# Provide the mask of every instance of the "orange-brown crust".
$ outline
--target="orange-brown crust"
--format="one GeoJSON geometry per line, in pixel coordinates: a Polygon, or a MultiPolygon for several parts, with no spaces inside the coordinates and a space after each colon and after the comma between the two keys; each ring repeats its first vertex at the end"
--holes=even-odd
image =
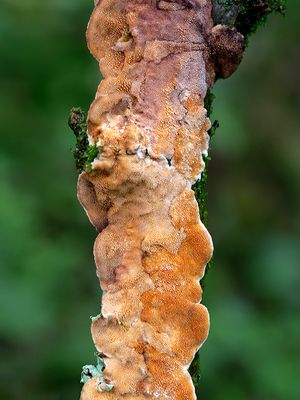
{"type": "MultiPolygon", "coordinates": [[[[195,391],[187,369],[195,354],[207,337],[209,328],[209,316],[206,308],[200,304],[202,292],[199,282],[212,255],[213,248],[210,236],[199,218],[199,211],[191,186],[200,177],[204,167],[202,156],[208,149],[210,123],[204,107],[204,99],[208,88],[215,80],[215,64],[226,58],[226,47],[236,55],[230,68],[238,60],[241,38],[237,35],[234,47],[228,45],[228,37],[238,33],[221,28],[213,28],[210,0],[97,0],[87,30],[88,47],[98,61],[103,77],[89,111],[88,130],[90,142],[99,147],[99,154],[92,164],[92,173],[81,173],[78,183],[78,197],[90,220],[99,231],[94,247],[97,274],[104,292],[101,313],[92,323],[92,335],[96,348],[103,356],[105,367],[102,373],[114,387],[110,392],[99,392],[97,376],[90,379],[83,387],[81,400],[140,400],[144,399],[195,400],[195,391]],[[213,42],[217,51],[210,51],[213,42]],[[224,41],[225,49],[217,44],[224,41]]],[[[223,67],[223,74],[230,73],[223,67]]]]}
{"type": "Polygon", "coordinates": [[[189,376],[186,370],[180,365],[175,358],[167,355],[162,355],[150,346],[147,346],[145,352],[145,359],[151,380],[146,387],[148,393],[151,393],[151,398],[179,400],[189,400],[195,397],[194,390],[189,376]]]}
{"type": "Polygon", "coordinates": [[[188,365],[194,356],[196,351],[206,339],[208,334],[209,321],[207,309],[203,305],[191,302],[173,293],[159,292],[154,290],[145,292],[141,298],[143,309],[141,315],[141,320],[149,324],[158,332],[166,334],[169,338],[169,341],[172,354],[181,365],[188,365]]]}

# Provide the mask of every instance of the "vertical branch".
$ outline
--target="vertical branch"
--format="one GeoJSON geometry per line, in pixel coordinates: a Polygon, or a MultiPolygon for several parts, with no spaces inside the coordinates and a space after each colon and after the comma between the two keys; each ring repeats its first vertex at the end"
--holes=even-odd
{"type": "MultiPolygon", "coordinates": [[[[202,292],[199,282],[203,277],[213,249],[211,238],[204,225],[206,221],[205,203],[209,138],[212,97],[209,90],[217,79],[229,77],[241,62],[244,48],[244,37],[234,26],[241,26],[245,14],[252,7],[248,1],[228,1],[172,0],[103,0],[96,2],[87,31],[87,40],[90,51],[99,63],[104,80],[100,83],[86,122],[80,110],[74,109],[69,122],[78,140],[74,154],[80,174],[78,182],[78,197],[89,219],[99,232],[94,247],[95,260],[101,287],[104,292],[101,311],[92,321],[92,336],[99,356],[97,366],[85,366],[82,375],[83,386],[81,400],[167,398],[175,400],[193,400],[199,385],[199,356],[192,364],[190,370],[193,380],[186,370],[200,347],[207,338],[209,327],[208,310],[201,304],[202,292]]],[[[262,8],[265,16],[269,9],[262,8]]]]}

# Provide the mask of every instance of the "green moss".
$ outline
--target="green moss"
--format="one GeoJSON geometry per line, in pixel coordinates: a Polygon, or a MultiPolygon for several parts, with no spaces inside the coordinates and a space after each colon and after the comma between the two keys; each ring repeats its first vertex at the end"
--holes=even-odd
{"type": "Polygon", "coordinates": [[[269,14],[274,13],[279,13],[284,14],[286,7],[286,0],[214,0],[213,5],[213,18],[215,24],[223,24],[236,27],[238,31],[244,35],[246,45],[247,45],[249,36],[255,32],[257,28],[265,23],[269,14]]]}
{"type": "MultiPolygon", "coordinates": [[[[211,159],[209,156],[203,156],[203,160],[205,164],[205,167],[201,175],[201,179],[194,184],[192,188],[194,191],[195,195],[199,208],[199,213],[201,221],[206,225],[208,221],[208,213],[206,205],[207,196],[208,194],[207,190],[208,170],[208,166],[211,159]]],[[[209,91],[208,89],[205,99],[204,105],[207,111],[207,116],[210,117],[213,111],[213,103],[215,96],[210,89],[209,91]]],[[[204,290],[207,277],[207,273],[211,268],[213,260],[211,260],[207,265],[205,274],[201,281],[201,285],[204,290]]],[[[216,130],[219,126],[217,119],[213,123],[211,128],[208,132],[210,139],[215,135],[216,130]]]]}
{"type": "Polygon", "coordinates": [[[192,378],[193,383],[194,385],[197,398],[198,398],[199,394],[199,390],[201,377],[200,368],[200,358],[199,351],[198,351],[195,356],[193,360],[189,369],[189,372],[192,378]]]}
{"type": "MultiPolygon", "coordinates": [[[[207,184],[208,176],[208,165],[210,160],[210,156],[203,156],[205,166],[204,170],[201,175],[201,179],[194,184],[192,188],[194,191],[196,200],[198,202],[200,218],[203,223],[207,226],[208,214],[206,207],[206,201],[208,192],[206,188],[207,184]]],[[[197,352],[190,366],[189,371],[192,378],[195,389],[196,394],[198,399],[199,393],[199,386],[201,377],[200,368],[200,356],[199,352],[197,352]]],[[[213,109],[213,102],[216,96],[208,89],[205,99],[204,105],[207,111],[207,116],[210,117],[212,113],[213,109]]],[[[214,121],[211,128],[208,133],[211,139],[213,137],[219,125],[218,121],[214,121]]],[[[205,275],[201,281],[202,288],[204,288],[207,275],[207,273],[210,269],[212,265],[212,261],[210,261],[207,266],[205,275]]]]}
{"type": "Polygon", "coordinates": [[[95,146],[89,145],[88,139],[87,130],[86,114],[79,108],[71,108],[70,114],[68,123],[73,132],[76,137],[76,145],[73,151],[73,155],[75,160],[76,167],[79,173],[83,171],[91,172],[92,168],[92,163],[99,153],[99,149],[95,146]]]}
{"type": "Polygon", "coordinates": [[[89,145],[86,150],[83,156],[85,159],[85,161],[84,168],[86,172],[91,172],[92,168],[92,163],[93,161],[97,156],[99,152],[99,148],[98,150],[97,146],[91,146],[89,145]]]}
{"type": "Polygon", "coordinates": [[[207,116],[210,117],[213,111],[213,103],[215,99],[215,96],[210,89],[208,89],[204,100],[204,106],[207,111],[207,116]]]}
{"type": "MultiPolygon", "coordinates": [[[[194,184],[192,188],[194,190],[196,199],[198,203],[199,207],[200,219],[206,226],[208,214],[206,208],[206,202],[207,194],[206,187],[208,176],[208,164],[210,160],[210,156],[203,156],[203,160],[205,164],[204,170],[201,175],[201,179],[194,184]]],[[[205,99],[204,105],[207,111],[207,115],[209,118],[212,113],[213,109],[213,102],[216,96],[208,89],[205,99]]],[[[208,133],[211,138],[214,134],[218,126],[218,122],[216,120],[212,125],[212,126],[208,133]]]]}
{"type": "MultiPolygon", "coordinates": [[[[208,169],[209,161],[211,160],[210,156],[203,155],[203,160],[205,164],[205,167],[201,175],[201,179],[200,179],[191,187],[194,191],[195,195],[199,208],[199,212],[200,218],[204,225],[207,225],[208,219],[208,213],[206,205],[207,196],[208,194],[207,189],[208,173],[208,169]]],[[[207,116],[210,117],[213,111],[213,104],[215,96],[209,88],[206,95],[204,105],[207,111],[207,116]]],[[[208,132],[210,139],[215,135],[216,131],[219,126],[219,121],[215,120],[212,125],[210,130],[208,132]]],[[[202,278],[201,283],[203,289],[205,285],[205,281],[207,274],[211,267],[212,261],[207,264],[205,276],[202,278]]]]}
{"type": "MultiPolygon", "coordinates": [[[[196,199],[198,203],[199,209],[200,219],[206,226],[207,222],[208,213],[206,209],[206,204],[207,192],[206,187],[208,176],[208,164],[210,160],[210,156],[203,156],[203,160],[205,164],[205,168],[201,175],[201,179],[194,184],[192,188],[194,190],[196,199]]],[[[213,109],[213,102],[216,96],[208,89],[205,99],[204,105],[207,111],[207,116],[210,117],[212,113],[213,109]]],[[[219,125],[217,120],[212,125],[212,126],[208,133],[209,133],[210,139],[214,134],[219,125]]]]}
{"type": "Polygon", "coordinates": [[[268,15],[274,12],[278,13],[284,13],[286,5],[284,0],[267,0],[263,1],[243,0],[238,13],[235,25],[238,31],[242,33],[247,41],[249,36],[255,32],[259,26],[263,25],[266,21],[268,15]]]}

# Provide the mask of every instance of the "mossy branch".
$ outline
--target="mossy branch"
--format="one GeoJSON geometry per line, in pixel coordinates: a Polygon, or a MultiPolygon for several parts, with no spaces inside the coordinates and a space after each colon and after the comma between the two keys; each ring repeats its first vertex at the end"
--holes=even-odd
{"type": "Polygon", "coordinates": [[[221,24],[235,27],[238,31],[244,35],[245,41],[246,46],[248,43],[249,36],[255,32],[257,28],[265,23],[269,14],[276,13],[284,14],[286,9],[286,0],[213,0],[213,19],[215,24],[221,24]]]}

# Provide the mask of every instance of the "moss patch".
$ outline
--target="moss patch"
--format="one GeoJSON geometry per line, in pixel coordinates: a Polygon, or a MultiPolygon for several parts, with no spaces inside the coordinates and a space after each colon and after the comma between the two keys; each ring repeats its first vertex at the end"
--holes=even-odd
{"type": "Polygon", "coordinates": [[[81,171],[91,172],[92,168],[92,163],[99,153],[99,149],[95,146],[89,145],[87,131],[86,113],[79,108],[72,108],[70,112],[69,119],[68,123],[73,132],[76,137],[76,146],[73,152],[76,167],[79,173],[83,172],[81,171]]]}
{"type": "MultiPolygon", "coordinates": [[[[210,160],[210,156],[203,156],[203,160],[205,164],[205,168],[201,175],[201,179],[194,184],[192,188],[194,190],[196,199],[198,203],[199,209],[200,218],[202,222],[206,225],[207,223],[208,213],[206,208],[206,204],[207,192],[206,188],[208,176],[208,164],[210,160]]],[[[216,96],[208,89],[205,99],[204,105],[207,111],[207,116],[210,117],[212,113],[213,107],[213,102],[216,96]]],[[[213,137],[219,125],[218,121],[214,121],[211,128],[208,132],[211,139],[213,137]]]]}
{"type": "MultiPolygon", "coordinates": [[[[199,212],[200,218],[204,225],[207,225],[208,219],[208,213],[206,205],[207,196],[208,194],[207,190],[208,172],[208,168],[211,157],[202,155],[205,166],[200,178],[192,187],[194,191],[195,195],[199,208],[199,212]]],[[[210,117],[213,111],[213,104],[215,96],[209,88],[205,98],[204,106],[207,111],[207,116],[210,117]]],[[[208,272],[211,268],[214,260],[209,260],[211,261],[207,264],[205,274],[201,281],[201,285],[202,289],[204,289],[206,282],[208,272]]],[[[216,119],[212,124],[211,128],[208,132],[210,139],[215,135],[216,131],[219,126],[219,123],[216,119]]]]}
{"type": "Polygon", "coordinates": [[[269,14],[274,13],[279,13],[284,14],[286,7],[286,0],[214,0],[213,5],[213,19],[215,24],[222,24],[236,27],[238,31],[244,35],[246,45],[247,45],[249,36],[255,32],[257,28],[265,23],[269,14]]]}
{"type": "MultiPolygon", "coordinates": [[[[199,212],[201,221],[207,226],[208,214],[206,207],[206,201],[208,192],[206,188],[207,184],[208,174],[208,164],[210,160],[210,156],[202,156],[205,163],[205,168],[201,175],[201,179],[194,184],[192,188],[194,191],[195,195],[199,208],[199,212]]],[[[199,392],[199,388],[201,376],[200,367],[200,355],[198,350],[190,366],[189,371],[193,381],[197,398],[200,396],[199,392]]],[[[215,96],[210,89],[207,92],[204,105],[207,111],[207,116],[210,117],[212,113],[213,109],[213,103],[215,96]]],[[[213,137],[219,125],[218,121],[214,121],[211,128],[208,132],[211,139],[213,137]]],[[[201,287],[204,288],[207,275],[207,273],[210,269],[212,265],[212,259],[207,265],[205,274],[201,281],[201,287]]]]}
{"type": "MultiPolygon", "coordinates": [[[[196,199],[198,203],[199,207],[200,219],[206,226],[207,222],[208,213],[206,209],[206,204],[207,192],[206,187],[208,176],[208,164],[210,160],[210,156],[203,156],[203,160],[205,164],[205,168],[201,175],[201,179],[194,184],[192,188],[194,190],[196,199]]],[[[212,113],[213,106],[213,102],[215,98],[215,96],[209,89],[205,98],[205,103],[204,105],[207,111],[207,115],[209,118],[212,113]]],[[[214,121],[211,128],[208,132],[210,139],[214,135],[216,130],[219,126],[218,121],[214,121]]]]}

